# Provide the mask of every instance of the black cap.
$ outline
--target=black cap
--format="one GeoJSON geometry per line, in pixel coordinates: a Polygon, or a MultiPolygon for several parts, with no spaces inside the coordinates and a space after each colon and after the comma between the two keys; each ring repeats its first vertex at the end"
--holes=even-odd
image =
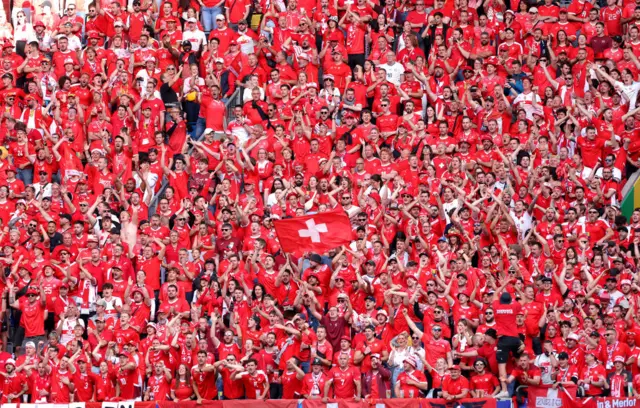
{"type": "Polygon", "coordinates": [[[567,360],[569,357],[568,353],[563,351],[558,354],[557,357],[560,360],[567,360]]]}
{"type": "Polygon", "coordinates": [[[183,41],[182,42],[182,46],[190,46],[192,45],[190,41],[189,40],[185,40],[183,41]]]}
{"type": "Polygon", "coordinates": [[[376,301],[375,297],[373,296],[367,296],[365,299],[365,301],[370,300],[374,302],[376,301]]]}
{"type": "Polygon", "coordinates": [[[315,358],[312,362],[312,365],[322,365],[322,363],[320,359],[319,358],[315,358]]]}

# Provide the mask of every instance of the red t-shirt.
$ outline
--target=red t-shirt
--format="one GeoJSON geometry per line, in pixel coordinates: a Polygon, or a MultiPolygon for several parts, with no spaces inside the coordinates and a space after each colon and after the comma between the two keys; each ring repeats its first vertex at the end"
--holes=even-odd
{"type": "Polygon", "coordinates": [[[516,324],[516,316],[520,313],[522,308],[520,304],[514,301],[510,304],[502,304],[498,301],[494,301],[493,304],[494,314],[497,327],[496,329],[498,336],[502,336],[519,337],[519,333],[516,324]]]}

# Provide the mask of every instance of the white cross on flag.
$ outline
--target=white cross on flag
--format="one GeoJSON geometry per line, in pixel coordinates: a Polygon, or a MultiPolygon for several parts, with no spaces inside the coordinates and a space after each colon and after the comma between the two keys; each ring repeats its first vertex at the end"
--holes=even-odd
{"type": "Polygon", "coordinates": [[[310,252],[323,253],[333,248],[349,244],[352,237],[350,219],[343,210],[335,210],[329,212],[319,213],[312,215],[274,221],[274,226],[283,251],[298,255],[308,251],[310,252]]]}

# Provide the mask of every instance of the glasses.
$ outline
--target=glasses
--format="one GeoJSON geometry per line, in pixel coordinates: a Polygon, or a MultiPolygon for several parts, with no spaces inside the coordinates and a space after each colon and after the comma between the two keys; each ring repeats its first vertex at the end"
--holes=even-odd
{"type": "Polygon", "coordinates": [[[34,294],[29,294],[28,296],[29,298],[38,296],[34,294]]]}
{"type": "Polygon", "coordinates": [[[379,106],[383,107],[387,107],[390,105],[386,104],[382,104],[379,106]]]}
{"type": "Polygon", "coordinates": [[[564,239],[560,239],[556,241],[559,243],[563,243],[566,241],[564,239]]]}
{"type": "Polygon", "coordinates": [[[89,205],[87,204],[79,204],[80,207],[86,207],[89,205]]]}
{"type": "Polygon", "coordinates": [[[225,228],[223,228],[222,231],[231,231],[231,229],[225,228]]]}
{"type": "Polygon", "coordinates": [[[175,71],[175,68],[171,67],[168,67],[167,70],[170,70],[175,71]]]}
{"type": "Polygon", "coordinates": [[[181,221],[185,221],[188,219],[184,218],[180,218],[177,220],[181,221]]]}
{"type": "Polygon", "coordinates": [[[343,197],[340,197],[344,200],[348,200],[352,198],[348,196],[347,196],[343,197]]]}
{"type": "Polygon", "coordinates": [[[417,341],[421,340],[420,339],[420,338],[416,336],[415,336],[411,338],[414,340],[417,341]]]}
{"type": "Polygon", "coordinates": [[[323,111],[321,112],[320,113],[325,115],[329,113],[325,111],[323,111]]]}
{"type": "Polygon", "coordinates": [[[431,330],[434,331],[438,332],[443,330],[442,329],[437,327],[435,327],[431,330]]]}
{"type": "Polygon", "coordinates": [[[486,316],[490,316],[493,315],[493,312],[486,312],[485,314],[486,316]]]}
{"type": "Polygon", "coordinates": [[[434,310],[434,314],[442,314],[442,311],[436,310],[435,312],[434,310]]]}

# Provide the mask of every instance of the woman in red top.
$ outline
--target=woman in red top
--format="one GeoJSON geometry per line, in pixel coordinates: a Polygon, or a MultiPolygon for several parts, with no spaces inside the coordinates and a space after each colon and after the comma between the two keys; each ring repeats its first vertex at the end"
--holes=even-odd
{"type": "Polygon", "coordinates": [[[181,364],[178,368],[178,373],[176,377],[173,381],[171,387],[171,397],[174,402],[185,401],[191,400],[193,394],[193,390],[190,371],[185,364],[181,364]]]}

